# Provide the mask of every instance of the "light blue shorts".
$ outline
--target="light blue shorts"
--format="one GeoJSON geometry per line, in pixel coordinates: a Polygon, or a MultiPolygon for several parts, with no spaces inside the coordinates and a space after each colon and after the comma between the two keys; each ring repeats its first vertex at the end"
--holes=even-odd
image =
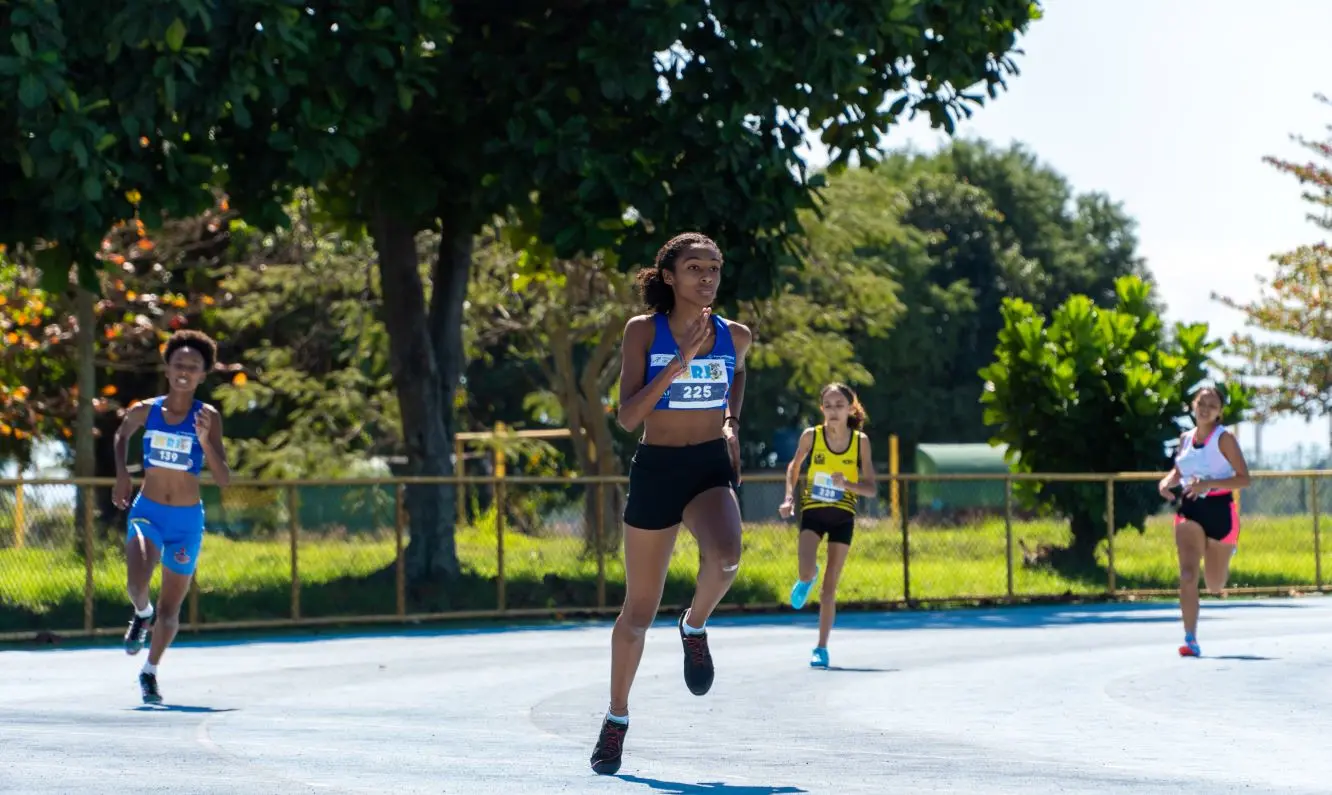
{"type": "Polygon", "coordinates": [[[127,541],[135,540],[139,532],[161,551],[161,564],[171,571],[184,576],[192,575],[196,569],[203,539],[205,511],[202,501],[195,505],[185,506],[170,506],[161,504],[145,497],[140,492],[131,506],[127,526],[127,541]]]}

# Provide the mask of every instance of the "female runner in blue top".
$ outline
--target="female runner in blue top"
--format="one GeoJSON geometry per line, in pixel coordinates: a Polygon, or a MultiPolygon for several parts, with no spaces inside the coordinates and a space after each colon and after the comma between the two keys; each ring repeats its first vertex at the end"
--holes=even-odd
{"type": "Polygon", "coordinates": [[[112,499],[121,510],[130,507],[126,540],[127,588],[134,612],[124,639],[127,654],[136,655],[142,648],[151,628],[151,649],[139,678],[144,703],[161,703],[156,674],[159,662],[178,631],[180,607],[187,595],[200,554],[204,528],[204,507],[200,496],[199,475],[205,462],[217,485],[225,487],[231,478],[223,446],[222,420],[217,409],[194,398],[195,392],[216,362],[216,343],[206,335],[194,330],[180,330],[167,341],[164,353],[168,394],[132,405],[117,432],[114,441],[118,472],[112,499]],[[132,483],[125,464],[130,439],[138,429],[143,428],[143,483],[131,506],[132,483]],[[149,586],[159,560],[162,565],[161,586],[156,611],[150,601],[149,586]]]}
{"type": "Polygon", "coordinates": [[[1185,631],[1185,644],[1178,649],[1181,656],[1202,656],[1196,636],[1200,608],[1199,589],[1199,562],[1203,561],[1203,577],[1210,592],[1219,596],[1227,582],[1231,560],[1237,549],[1240,528],[1238,506],[1234,500],[1234,493],[1250,484],[1247,464],[1234,434],[1220,424],[1222,400],[1220,391],[1210,386],[1198,390],[1193,402],[1195,428],[1182,435],[1173,468],[1158,484],[1163,498],[1178,500],[1175,528],[1180,577],[1179,591],[1181,612],[1185,631]]]}
{"type": "Polygon", "coordinates": [[[740,479],[738,429],[745,382],[744,361],[753,337],[748,327],[711,314],[721,277],[722,257],[718,245],[703,234],[687,233],[670,240],[659,250],[654,267],[639,272],[638,283],[645,304],[653,312],[631,318],[624,329],[618,422],[626,431],[645,426],[631,464],[624,526],[625,599],[612,633],[610,703],[590,764],[598,774],[611,775],[620,769],[623,741],[628,728],[628,696],[643,652],[645,635],[659,607],[679,525],[685,524],[697,540],[700,563],[692,605],[680,615],[677,624],[684,651],[684,678],[689,691],[700,697],[709,691],[715,674],[704,625],[735,579],[741,556],[741,518],[735,491],[740,479]]]}

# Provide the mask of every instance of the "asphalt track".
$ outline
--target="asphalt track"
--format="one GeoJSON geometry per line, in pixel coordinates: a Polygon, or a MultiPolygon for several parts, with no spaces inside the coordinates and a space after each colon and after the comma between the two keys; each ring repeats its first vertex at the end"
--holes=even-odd
{"type": "Polygon", "coordinates": [[[796,793],[1176,793],[1180,791],[1328,793],[1332,782],[1332,598],[1311,599],[1205,602],[1200,633],[1204,659],[1179,659],[1177,611],[1170,605],[1069,606],[888,614],[843,614],[831,643],[833,670],[808,669],[815,615],[718,618],[709,626],[717,673],[713,691],[701,699],[688,693],[681,678],[682,653],[674,623],[665,619],[652,630],[631,704],[632,723],[619,776],[595,777],[587,763],[606,704],[609,628],[606,622],[500,630],[429,630],[237,640],[183,639],[167,656],[159,674],[166,708],[141,706],[135,677],[141,661],[112,646],[0,652],[0,793],[180,792],[221,793],[702,793],[729,795],[796,793]]]}

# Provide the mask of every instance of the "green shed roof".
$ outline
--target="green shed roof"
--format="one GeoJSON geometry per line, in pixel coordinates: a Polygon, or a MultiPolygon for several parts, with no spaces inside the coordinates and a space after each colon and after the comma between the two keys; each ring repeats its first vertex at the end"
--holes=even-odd
{"type": "Polygon", "coordinates": [[[1004,458],[1007,445],[992,446],[986,443],[957,444],[919,444],[916,448],[916,472],[923,474],[1004,473],[1011,470],[1004,458]]]}

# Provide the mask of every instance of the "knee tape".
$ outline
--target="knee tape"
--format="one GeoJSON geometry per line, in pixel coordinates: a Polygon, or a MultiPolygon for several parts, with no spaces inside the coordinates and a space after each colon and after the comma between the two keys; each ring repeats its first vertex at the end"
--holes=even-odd
{"type": "Polygon", "coordinates": [[[738,570],[740,564],[737,562],[728,566],[722,566],[722,571],[728,573],[734,572],[738,570]]]}

